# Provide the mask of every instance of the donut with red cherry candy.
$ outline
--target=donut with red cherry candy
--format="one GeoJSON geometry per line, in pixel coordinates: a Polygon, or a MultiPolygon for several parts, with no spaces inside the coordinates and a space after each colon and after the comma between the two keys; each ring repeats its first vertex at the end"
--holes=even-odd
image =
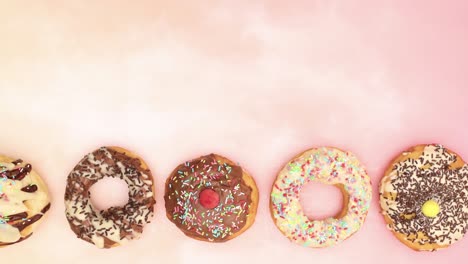
{"type": "Polygon", "coordinates": [[[247,230],[254,222],[256,215],[258,203],[258,189],[252,176],[241,167],[232,161],[222,156],[215,154],[210,154],[186,162],[177,166],[167,179],[165,191],[165,200],[166,214],[169,220],[175,224],[185,235],[198,240],[210,242],[223,242],[233,239],[247,230]]]}

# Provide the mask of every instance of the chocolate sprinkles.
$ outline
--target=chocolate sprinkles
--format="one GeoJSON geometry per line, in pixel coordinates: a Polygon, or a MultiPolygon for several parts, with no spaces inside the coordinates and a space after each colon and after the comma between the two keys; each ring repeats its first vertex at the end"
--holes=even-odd
{"type": "Polygon", "coordinates": [[[66,216],[71,228],[78,237],[101,248],[108,248],[119,245],[122,240],[130,240],[138,238],[143,230],[143,225],[150,222],[153,214],[153,209],[155,202],[152,190],[153,181],[150,170],[144,168],[140,159],[131,157],[119,149],[119,151],[113,148],[103,147],[85,156],[68,176],[65,194],[66,216]],[[91,203],[89,188],[96,182],[105,177],[113,177],[123,179],[129,186],[129,201],[125,206],[111,207],[106,210],[96,211],[91,203]]]}
{"type": "Polygon", "coordinates": [[[397,195],[394,200],[387,197],[382,197],[384,203],[388,208],[386,213],[393,223],[390,228],[401,234],[405,234],[408,241],[422,245],[428,244],[449,245],[463,237],[467,230],[468,216],[468,164],[458,168],[451,168],[451,164],[458,162],[458,157],[439,145],[430,145],[425,147],[424,151],[418,159],[409,159],[395,164],[392,170],[396,173],[396,177],[392,177],[387,188],[394,189],[397,195]],[[429,200],[435,200],[440,205],[440,212],[435,218],[427,217],[421,212],[422,205],[429,200]]]}

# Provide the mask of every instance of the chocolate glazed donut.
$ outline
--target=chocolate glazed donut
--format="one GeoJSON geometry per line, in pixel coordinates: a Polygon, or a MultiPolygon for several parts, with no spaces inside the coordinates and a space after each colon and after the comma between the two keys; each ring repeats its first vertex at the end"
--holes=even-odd
{"type": "Polygon", "coordinates": [[[118,147],[102,147],[84,157],[68,176],[65,194],[66,216],[71,228],[77,237],[94,244],[100,248],[109,248],[119,246],[131,240],[139,238],[143,230],[144,225],[151,221],[155,202],[153,187],[153,179],[150,171],[144,161],[136,155],[129,151],[118,147]],[[114,177],[122,179],[128,184],[129,192],[129,200],[127,204],[121,207],[112,207],[106,210],[96,211],[91,202],[89,188],[95,183],[105,177],[114,177]]]}
{"type": "Polygon", "coordinates": [[[166,181],[165,204],[167,217],[186,235],[199,240],[211,242],[224,242],[234,238],[242,233],[252,225],[255,219],[258,202],[258,191],[254,179],[243,169],[228,159],[215,154],[211,154],[181,164],[174,170],[166,181]]]}
{"type": "Polygon", "coordinates": [[[15,244],[29,238],[50,207],[50,202],[47,187],[37,173],[33,170],[31,165],[24,162],[20,159],[15,160],[11,158],[0,155],[0,247],[15,244]]]}

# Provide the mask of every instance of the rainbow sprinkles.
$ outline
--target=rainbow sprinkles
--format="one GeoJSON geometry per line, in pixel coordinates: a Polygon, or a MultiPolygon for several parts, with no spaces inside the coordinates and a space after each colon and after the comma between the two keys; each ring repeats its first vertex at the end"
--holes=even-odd
{"type": "Polygon", "coordinates": [[[241,167],[221,161],[213,154],[183,163],[177,167],[168,179],[165,198],[167,211],[169,219],[174,223],[187,235],[202,240],[213,242],[223,242],[227,240],[246,226],[249,215],[253,210],[251,196],[253,190],[243,179],[243,171],[241,167]],[[200,199],[202,192],[207,190],[216,195],[217,202],[214,206],[207,208],[200,199]]]}
{"type": "Polygon", "coordinates": [[[372,194],[370,179],[361,163],[352,153],[333,148],[324,147],[311,149],[297,156],[280,171],[272,189],[270,206],[273,218],[279,230],[292,241],[304,246],[318,248],[331,246],[337,244],[346,239],[359,230],[365,219],[370,205],[372,194]],[[328,218],[322,221],[312,220],[305,215],[299,200],[299,195],[303,185],[313,181],[317,181],[326,184],[335,185],[340,188],[347,199],[344,202],[345,206],[340,216],[328,218]]]}

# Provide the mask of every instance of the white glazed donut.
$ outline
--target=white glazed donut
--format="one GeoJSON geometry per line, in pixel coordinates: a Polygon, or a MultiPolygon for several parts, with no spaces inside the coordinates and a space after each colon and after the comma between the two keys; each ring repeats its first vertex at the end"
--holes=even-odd
{"type": "Polygon", "coordinates": [[[5,246],[17,243],[26,239],[31,236],[33,232],[42,220],[44,215],[50,209],[50,202],[47,187],[38,174],[33,170],[31,165],[26,163],[19,159],[14,159],[0,155],[0,246],[5,246]]]}
{"type": "Polygon", "coordinates": [[[143,231],[143,226],[151,221],[155,202],[153,187],[153,180],[150,170],[144,161],[134,153],[119,147],[102,147],[84,157],[68,176],[65,194],[66,216],[71,228],[79,238],[94,244],[100,248],[110,248],[124,244],[133,239],[138,239],[143,231]],[[112,207],[106,210],[97,211],[91,203],[89,188],[95,183],[105,177],[114,177],[122,179],[129,185],[129,202],[124,206],[112,207]]]}
{"type": "Polygon", "coordinates": [[[346,239],[359,230],[365,219],[370,205],[372,194],[371,181],[364,168],[353,154],[334,148],[327,148],[323,147],[308,150],[292,159],[279,173],[273,186],[271,194],[270,209],[275,223],[281,232],[292,241],[300,245],[317,248],[332,246],[346,239]],[[319,221],[309,219],[304,213],[299,198],[302,186],[312,181],[316,181],[326,184],[335,185],[343,191],[344,201],[343,210],[338,216],[319,221]]]}

